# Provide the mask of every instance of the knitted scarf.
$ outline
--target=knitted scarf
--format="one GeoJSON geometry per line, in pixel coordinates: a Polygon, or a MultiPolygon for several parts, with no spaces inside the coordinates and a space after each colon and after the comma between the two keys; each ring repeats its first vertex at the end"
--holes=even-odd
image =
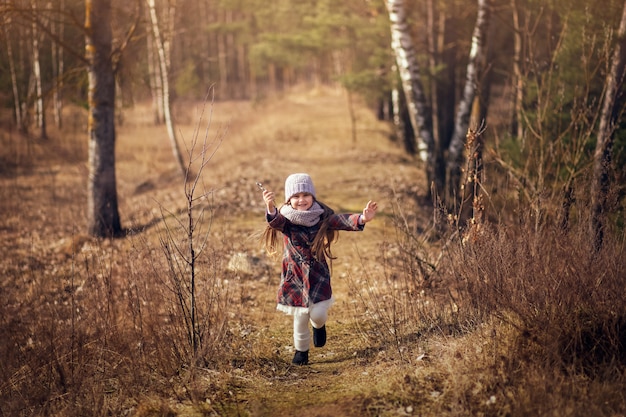
{"type": "Polygon", "coordinates": [[[309,227],[313,226],[319,222],[320,218],[324,211],[324,210],[318,203],[314,201],[312,206],[306,211],[302,211],[293,209],[290,205],[286,204],[280,209],[280,213],[285,217],[292,223],[298,225],[309,227]]]}

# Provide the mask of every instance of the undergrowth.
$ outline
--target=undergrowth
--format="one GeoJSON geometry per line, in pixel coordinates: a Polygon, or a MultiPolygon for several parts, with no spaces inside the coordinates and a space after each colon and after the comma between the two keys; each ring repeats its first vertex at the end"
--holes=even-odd
{"type": "Polygon", "coordinates": [[[626,242],[622,233],[613,233],[600,253],[592,250],[585,225],[578,223],[567,230],[546,223],[537,228],[535,222],[522,220],[527,213],[519,212],[521,221],[512,224],[483,222],[463,228],[452,227],[445,233],[421,226],[416,218],[406,215],[398,204],[394,214],[396,240],[381,246],[382,280],[366,277],[352,283],[362,302],[355,313],[365,318],[359,332],[371,345],[397,352],[398,359],[416,367],[399,382],[396,395],[402,396],[405,405],[427,415],[618,415],[626,411],[626,302],[622,294],[626,279],[626,264],[623,259],[626,242]]]}

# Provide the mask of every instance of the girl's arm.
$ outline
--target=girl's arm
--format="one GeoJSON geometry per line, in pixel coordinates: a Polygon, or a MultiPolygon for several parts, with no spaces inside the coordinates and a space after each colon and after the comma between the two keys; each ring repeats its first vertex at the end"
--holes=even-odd
{"type": "Polygon", "coordinates": [[[370,200],[366,205],[361,216],[361,220],[363,224],[364,224],[372,220],[375,216],[378,206],[376,202],[370,200]]]}
{"type": "Polygon", "coordinates": [[[263,192],[263,198],[266,205],[267,213],[272,219],[276,214],[276,210],[274,193],[270,190],[264,189],[263,192]]]}
{"type": "Polygon", "coordinates": [[[272,191],[264,189],[263,194],[264,201],[266,205],[266,219],[270,227],[277,230],[284,231],[285,227],[287,224],[286,218],[280,214],[275,205],[275,199],[274,194],[272,191]]]}
{"type": "Polygon", "coordinates": [[[364,209],[362,214],[334,214],[329,219],[329,227],[336,230],[357,231],[363,230],[365,224],[373,219],[378,208],[377,202],[369,201],[364,209]]]}

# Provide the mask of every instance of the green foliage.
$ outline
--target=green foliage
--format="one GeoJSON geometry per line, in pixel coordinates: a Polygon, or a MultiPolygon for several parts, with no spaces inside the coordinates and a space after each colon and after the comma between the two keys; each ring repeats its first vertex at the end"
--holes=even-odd
{"type": "Polygon", "coordinates": [[[178,95],[196,99],[202,98],[203,92],[200,86],[200,79],[196,71],[196,66],[193,61],[188,61],[182,69],[176,78],[175,85],[175,90],[178,95]]]}
{"type": "Polygon", "coordinates": [[[524,88],[524,115],[525,137],[505,141],[501,144],[508,163],[521,172],[530,191],[528,195],[532,200],[545,192],[557,194],[575,178],[584,177],[590,166],[595,145],[595,138],[602,103],[605,78],[608,70],[614,41],[611,35],[617,26],[616,16],[621,16],[622,4],[611,3],[599,10],[581,1],[567,2],[554,1],[547,4],[541,2],[545,9],[535,8],[534,2],[529,2],[523,14],[528,23],[534,27],[534,36],[527,39],[527,50],[523,56],[524,88]]]}
{"type": "Polygon", "coordinates": [[[257,73],[262,74],[267,70],[268,64],[298,69],[309,68],[312,62],[316,60],[322,63],[321,72],[330,72],[337,66],[342,69],[337,75],[347,88],[365,88],[358,92],[368,95],[371,90],[381,90],[386,82],[384,77],[379,76],[378,86],[375,81],[375,74],[390,67],[389,34],[386,14],[382,12],[384,8],[382,4],[364,6],[362,2],[355,1],[339,2],[320,0],[304,2],[275,2],[254,15],[254,27],[258,32],[250,49],[250,59],[257,73]]]}

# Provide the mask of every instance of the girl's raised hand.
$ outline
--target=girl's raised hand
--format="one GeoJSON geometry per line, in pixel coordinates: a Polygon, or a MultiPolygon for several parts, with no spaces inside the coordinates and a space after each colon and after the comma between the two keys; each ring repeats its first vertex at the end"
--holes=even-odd
{"type": "Polygon", "coordinates": [[[375,216],[378,206],[376,202],[369,200],[364,209],[362,214],[363,218],[363,222],[366,223],[372,220],[375,216]]]}
{"type": "Polygon", "coordinates": [[[275,202],[275,196],[273,192],[269,190],[265,189],[263,191],[263,198],[265,203],[267,207],[267,212],[272,214],[275,210],[275,205],[274,200],[275,202]]]}

